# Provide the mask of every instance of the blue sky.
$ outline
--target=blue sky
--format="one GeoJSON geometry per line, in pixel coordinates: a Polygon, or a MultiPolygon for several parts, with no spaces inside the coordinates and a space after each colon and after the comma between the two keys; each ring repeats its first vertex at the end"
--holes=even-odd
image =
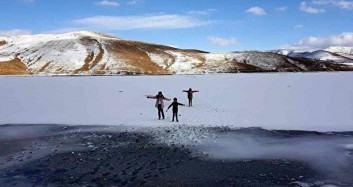
{"type": "Polygon", "coordinates": [[[310,0],[306,1],[288,0],[124,0],[111,0],[107,1],[97,0],[1,0],[0,5],[2,9],[0,16],[0,35],[32,34],[49,33],[59,33],[80,30],[87,30],[103,32],[126,39],[137,40],[175,46],[182,48],[192,48],[210,51],[264,50],[277,48],[281,46],[291,47],[314,48],[326,47],[332,45],[338,45],[353,46],[353,1],[347,0],[310,0]]]}

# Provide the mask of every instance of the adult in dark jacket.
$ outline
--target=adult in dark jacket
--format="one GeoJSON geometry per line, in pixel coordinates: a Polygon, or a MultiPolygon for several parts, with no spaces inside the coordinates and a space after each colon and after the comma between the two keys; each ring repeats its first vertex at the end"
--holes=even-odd
{"type": "Polygon", "coordinates": [[[193,95],[193,93],[198,92],[200,91],[194,90],[191,89],[193,88],[189,88],[189,90],[183,90],[183,92],[187,92],[187,96],[189,101],[189,107],[193,106],[192,105],[193,95]]]}

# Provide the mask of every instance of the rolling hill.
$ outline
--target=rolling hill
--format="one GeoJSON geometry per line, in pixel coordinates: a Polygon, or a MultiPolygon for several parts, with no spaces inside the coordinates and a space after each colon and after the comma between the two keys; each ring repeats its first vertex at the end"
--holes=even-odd
{"type": "Polygon", "coordinates": [[[353,66],[353,48],[343,47],[331,47],[326,49],[320,50],[301,52],[290,50],[289,50],[284,49],[278,50],[271,51],[277,54],[280,54],[296,58],[304,58],[308,59],[324,61],[332,63],[345,64],[352,64],[353,66]]]}
{"type": "Polygon", "coordinates": [[[353,70],[353,67],[344,63],[351,63],[351,61],[330,62],[319,59],[306,58],[305,56],[295,56],[278,54],[271,52],[247,51],[242,52],[220,53],[212,53],[196,50],[180,49],[168,46],[142,42],[126,40],[101,33],[84,31],[70,33],[58,34],[22,35],[23,36],[0,37],[0,75],[113,75],[136,74],[195,74],[218,73],[257,72],[283,72],[326,71],[336,71],[353,70]]]}

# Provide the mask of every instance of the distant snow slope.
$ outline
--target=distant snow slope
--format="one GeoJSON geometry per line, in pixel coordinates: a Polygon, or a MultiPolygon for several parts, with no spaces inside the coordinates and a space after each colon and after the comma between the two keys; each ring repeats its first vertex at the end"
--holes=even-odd
{"type": "MultiPolygon", "coordinates": [[[[125,40],[100,33],[84,31],[61,34],[49,34],[0,37],[0,74],[65,75],[98,75],[121,74],[189,74],[217,73],[222,72],[232,73],[237,72],[257,72],[280,71],[320,71],[347,70],[347,66],[328,63],[315,60],[310,61],[271,53],[251,51],[245,52],[223,53],[211,53],[194,50],[184,50],[162,45],[133,41],[125,40]]],[[[350,63],[350,61],[339,61],[339,63],[350,63]]]]}
{"type": "Polygon", "coordinates": [[[329,47],[329,48],[321,50],[312,51],[306,52],[297,51],[285,49],[271,51],[277,54],[285,55],[290,57],[299,58],[304,58],[323,61],[327,61],[337,63],[341,63],[352,64],[353,66],[353,48],[349,47],[329,47]]]}
{"type": "MultiPolygon", "coordinates": [[[[288,129],[326,131],[353,131],[353,84],[351,84],[353,72],[340,73],[301,73],[289,74],[285,73],[269,74],[224,74],[202,75],[150,76],[67,77],[0,77],[0,96],[1,100],[0,115],[0,124],[13,123],[29,123],[34,124],[43,123],[91,125],[118,125],[147,126],[172,126],[177,123],[171,123],[171,111],[165,114],[167,118],[164,122],[158,120],[155,100],[147,99],[145,95],[155,95],[159,91],[163,91],[165,97],[172,98],[177,97],[179,102],[187,104],[187,95],[181,91],[190,88],[201,91],[194,95],[194,107],[179,107],[180,125],[201,126],[260,127],[268,129],[288,129]]],[[[169,100],[166,105],[170,104],[169,100]]]]}
{"type": "Polygon", "coordinates": [[[331,46],[333,47],[326,48],[325,51],[329,51],[329,52],[342,54],[353,55],[353,47],[347,47],[331,46]]]}
{"type": "Polygon", "coordinates": [[[348,58],[353,59],[353,47],[339,47],[335,46],[337,47],[330,47],[324,50],[334,53],[335,53],[348,58]]]}
{"type": "Polygon", "coordinates": [[[293,52],[289,53],[288,56],[299,58],[304,58],[315,59],[325,61],[332,61],[338,63],[353,63],[353,59],[348,58],[341,55],[330,52],[323,50],[317,50],[319,51],[309,52],[305,52],[301,53],[293,52]]]}

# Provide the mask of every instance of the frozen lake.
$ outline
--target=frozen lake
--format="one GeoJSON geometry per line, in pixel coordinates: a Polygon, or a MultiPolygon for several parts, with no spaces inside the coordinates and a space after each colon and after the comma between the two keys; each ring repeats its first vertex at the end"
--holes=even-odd
{"type": "Polygon", "coordinates": [[[177,181],[183,184],[225,185],[234,184],[245,187],[250,181],[253,186],[314,186],[323,185],[352,186],[353,138],[353,126],[353,85],[349,83],[353,78],[353,73],[297,73],[251,74],[188,75],[166,76],[126,76],[104,77],[0,77],[0,125],[0,157],[0,185],[26,186],[36,184],[78,185],[91,184],[103,185],[146,184],[151,186],[164,185],[177,181]],[[161,90],[167,98],[177,97],[181,103],[187,103],[186,93],[181,92],[189,87],[201,91],[194,96],[194,107],[179,107],[179,124],[171,122],[171,112],[166,115],[166,120],[158,120],[155,101],[147,99],[145,95],[154,95],[161,90]],[[332,133],[327,131],[346,131],[332,133]]]}
{"type": "Polygon", "coordinates": [[[150,76],[81,77],[0,77],[0,124],[47,124],[98,125],[166,126],[172,126],[170,112],[166,115],[167,119],[163,121],[157,120],[157,111],[154,105],[156,101],[146,99],[146,95],[156,95],[158,91],[163,91],[165,97],[172,98],[177,97],[180,102],[187,104],[187,96],[181,91],[190,88],[201,91],[194,96],[194,107],[180,107],[179,112],[179,124],[197,126],[209,126],[250,127],[261,127],[267,129],[281,129],[321,131],[353,131],[353,93],[353,72],[336,72],[334,73],[286,73],[264,74],[234,74],[200,75],[150,76]]]}

